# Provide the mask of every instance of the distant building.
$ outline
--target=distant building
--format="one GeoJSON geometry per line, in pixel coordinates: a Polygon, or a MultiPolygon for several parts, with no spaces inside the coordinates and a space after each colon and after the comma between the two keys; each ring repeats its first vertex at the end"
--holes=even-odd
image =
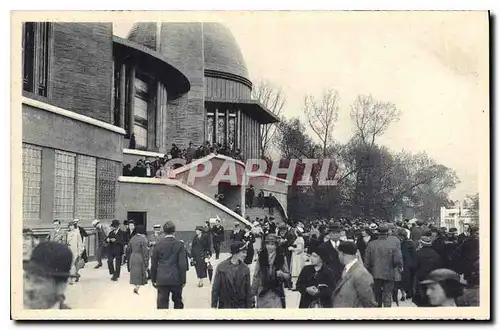
{"type": "Polygon", "coordinates": [[[473,218],[470,215],[470,209],[466,209],[462,208],[458,205],[458,207],[451,208],[441,207],[440,210],[440,225],[449,229],[454,227],[458,229],[459,233],[462,233],[464,224],[469,224],[473,222],[473,218]]]}
{"type": "MultiPolygon", "coordinates": [[[[197,147],[207,142],[227,145],[230,150],[239,149],[245,158],[259,158],[261,153],[260,127],[280,120],[251,96],[252,86],[240,49],[230,31],[219,23],[140,23],[135,25],[126,39],[114,36],[112,23],[83,23],[23,22],[22,148],[23,152],[23,226],[40,235],[48,231],[54,219],[64,221],[79,218],[84,227],[90,228],[92,219],[104,221],[132,219],[151,230],[154,224],[174,220],[182,240],[190,239],[195,227],[218,215],[229,229],[235,221],[247,222],[232,210],[240,204],[244,215],[244,194],[246,186],[241,179],[236,186],[226,184],[210,187],[207,180],[197,180],[189,186],[184,179],[190,164],[175,170],[168,180],[122,176],[123,165],[129,164],[133,167],[139,158],[164,156],[175,142],[182,150],[191,142],[197,147]],[[226,197],[226,206],[221,205],[213,197],[222,190],[226,197]]],[[[285,215],[287,187],[281,180],[274,186],[266,186],[267,177],[255,177],[250,180],[256,191],[263,189],[277,197],[285,215]]],[[[200,159],[201,163],[211,162],[215,172],[224,160],[233,162],[240,173],[245,173],[245,164],[228,157],[211,156],[200,159]]],[[[93,255],[93,245],[89,243],[89,253],[93,255]]]]}

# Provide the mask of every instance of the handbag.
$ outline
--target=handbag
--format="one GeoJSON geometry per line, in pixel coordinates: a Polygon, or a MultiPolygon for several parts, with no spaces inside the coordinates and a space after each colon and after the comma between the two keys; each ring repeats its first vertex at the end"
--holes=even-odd
{"type": "Polygon", "coordinates": [[[75,261],[75,266],[77,270],[81,269],[85,267],[85,263],[82,257],[77,257],[77,259],[75,261]]]}

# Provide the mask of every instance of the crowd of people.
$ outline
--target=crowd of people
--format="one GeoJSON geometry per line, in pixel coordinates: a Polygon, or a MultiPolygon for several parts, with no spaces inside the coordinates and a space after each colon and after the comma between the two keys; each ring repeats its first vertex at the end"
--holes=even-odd
{"type": "MultiPolygon", "coordinates": [[[[411,224],[407,221],[397,223],[350,221],[343,219],[336,221],[319,220],[304,224],[277,223],[272,216],[253,221],[251,226],[236,222],[226,240],[225,230],[219,218],[207,220],[204,226],[196,226],[194,238],[188,244],[175,237],[175,224],[169,220],[162,226],[158,224],[148,236],[143,226],[135,226],[135,222],[113,220],[109,228],[97,220],[92,223],[97,235],[96,268],[102,267],[102,255],[107,254],[107,265],[112,281],[119,281],[122,266],[127,266],[134,295],[139,293],[141,287],[150,281],[157,290],[157,309],[167,309],[171,298],[175,309],[183,309],[182,291],[186,282],[186,272],[194,266],[198,280],[198,287],[203,287],[208,276],[211,286],[211,308],[329,308],[388,307],[410,298],[418,307],[443,306],[479,306],[479,230],[477,226],[465,225],[461,234],[454,228],[440,228],[421,222],[411,224]],[[286,306],[286,289],[300,292],[299,306],[286,306]],[[227,241],[231,257],[212,266],[212,256],[219,260],[221,247],[227,241]],[[253,274],[249,271],[251,264],[255,264],[253,274]]],[[[71,221],[65,230],[59,221],[54,221],[54,228],[45,241],[36,245],[25,265],[25,307],[33,309],[52,308],[69,308],[64,302],[64,285],[76,283],[80,277],[78,270],[85,265],[86,257],[83,228],[78,226],[78,221],[71,221]]]]}
{"type": "Polygon", "coordinates": [[[170,170],[183,166],[179,164],[174,164],[170,167],[168,162],[173,159],[183,159],[187,165],[193,161],[193,160],[202,158],[211,154],[218,154],[227,156],[237,160],[244,161],[244,159],[240,149],[237,148],[232,150],[228,146],[217,143],[212,144],[208,141],[203,145],[196,147],[190,141],[187,148],[181,149],[173,142],[170,152],[163,157],[159,157],[139,159],[134,167],[130,164],[123,165],[123,176],[146,177],[153,177],[160,178],[167,177],[170,170]]]}

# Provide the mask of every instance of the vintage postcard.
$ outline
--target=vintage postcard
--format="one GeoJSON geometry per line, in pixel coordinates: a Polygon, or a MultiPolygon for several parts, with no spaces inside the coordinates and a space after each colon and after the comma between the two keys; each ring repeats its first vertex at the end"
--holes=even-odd
{"type": "Polygon", "coordinates": [[[490,319],[489,56],[490,19],[488,11],[391,12],[383,11],[249,12],[12,12],[12,174],[12,262],[11,266],[12,318],[17,320],[78,319],[210,320],[223,319],[271,320],[490,319]]]}

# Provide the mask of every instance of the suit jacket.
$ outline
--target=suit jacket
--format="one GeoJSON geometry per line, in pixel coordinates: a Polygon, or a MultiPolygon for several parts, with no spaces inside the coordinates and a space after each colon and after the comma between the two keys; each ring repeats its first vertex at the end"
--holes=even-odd
{"type": "Polygon", "coordinates": [[[372,275],[374,279],[380,279],[394,281],[396,274],[396,268],[403,266],[403,263],[400,240],[392,236],[387,236],[381,235],[377,240],[369,242],[365,252],[365,258],[364,263],[366,268],[372,275]]]}
{"type": "Polygon", "coordinates": [[[320,247],[322,249],[326,252],[327,256],[324,261],[324,264],[331,270],[334,275],[334,284],[336,285],[341,275],[344,268],[344,265],[340,262],[338,253],[337,249],[335,249],[330,241],[328,241],[323,243],[320,247]]]}
{"type": "Polygon", "coordinates": [[[169,236],[162,239],[154,246],[151,258],[151,281],[159,286],[178,286],[186,284],[186,272],[188,267],[187,260],[186,250],[183,243],[174,237],[169,236]]]}
{"type": "Polygon", "coordinates": [[[117,240],[114,242],[109,242],[109,246],[108,247],[110,255],[114,256],[118,256],[122,255],[124,251],[125,237],[125,232],[120,229],[115,233],[115,229],[111,229],[111,230],[108,235],[108,238],[114,238],[117,240]]]}
{"type": "Polygon", "coordinates": [[[373,286],[374,281],[372,276],[360,261],[353,264],[344,277],[340,279],[340,280],[333,292],[333,308],[354,308],[377,307],[377,304],[374,297],[373,286]]]}

